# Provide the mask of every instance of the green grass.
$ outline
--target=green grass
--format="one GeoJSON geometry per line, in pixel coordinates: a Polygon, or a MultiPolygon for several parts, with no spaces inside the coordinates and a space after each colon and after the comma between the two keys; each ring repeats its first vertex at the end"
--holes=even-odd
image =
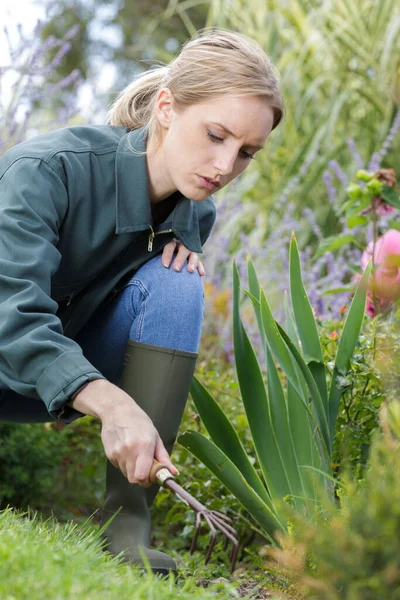
{"type": "Polygon", "coordinates": [[[0,599],[5,600],[130,600],[145,600],[202,599],[206,600],[217,597],[221,600],[235,598],[239,596],[232,584],[222,582],[205,590],[197,586],[195,579],[189,578],[175,583],[174,578],[160,579],[151,574],[145,574],[102,551],[97,534],[89,529],[85,531],[72,523],[62,525],[51,519],[43,521],[37,516],[32,517],[14,513],[10,508],[0,512],[0,599]]]}

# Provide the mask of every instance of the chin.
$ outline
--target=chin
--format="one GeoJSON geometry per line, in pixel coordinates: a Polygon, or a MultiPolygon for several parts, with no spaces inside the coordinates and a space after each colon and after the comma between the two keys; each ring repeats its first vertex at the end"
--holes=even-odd
{"type": "Polygon", "coordinates": [[[201,202],[207,199],[212,193],[208,190],[193,186],[180,186],[179,190],[185,197],[190,199],[196,202],[201,202]]]}

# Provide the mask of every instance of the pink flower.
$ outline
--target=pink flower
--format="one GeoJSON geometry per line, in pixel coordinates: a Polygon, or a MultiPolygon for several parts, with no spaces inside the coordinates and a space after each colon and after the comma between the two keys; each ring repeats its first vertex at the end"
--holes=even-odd
{"type": "MultiPolygon", "coordinates": [[[[372,273],[369,282],[369,288],[366,311],[371,316],[375,316],[377,307],[381,311],[388,307],[390,303],[400,298],[400,231],[392,229],[376,240],[374,252],[374,273],[372,273]]],[[[369,261],[372,256],[373,250],[373,243],[371,242],[365,251],[362,256],[362,269],[364,270],[369,261]]]]}
{"type": "Polygon", "coordinates": [[[388,204],[379,196],[375,196],[372,204],[373,208],[376,212],[377,215],[382,216],[389,214],[395,211],[394,207],[388,204]]]}
{"type": "Polygon", "coordinates": [[[373,303],[369,297],[367,297],[366,304],[366,308],[365,312],[366,312],[368,316],[372,318],[376,316],[376,313],[375,308],[373,303]]]}

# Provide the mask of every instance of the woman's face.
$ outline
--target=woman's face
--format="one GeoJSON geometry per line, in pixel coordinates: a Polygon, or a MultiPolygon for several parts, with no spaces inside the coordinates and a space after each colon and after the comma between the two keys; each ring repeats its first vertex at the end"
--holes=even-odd
{"type": "Polygon", "coordinates": [[[161,159],[159,172],[170,193],[177,189],[185,196],[195,201],[203,201],[211,194],[221,189],[234,179],[247,168],[258,151],[262,149],[272,129],[274,116],[273,111],[264,98],[252,96],[246,97],[225,97],[191,106],[179,112],[175,109],[171,92],[167,89],[160,93],[156,110],[164,135],[160,150],[161,159]]]}

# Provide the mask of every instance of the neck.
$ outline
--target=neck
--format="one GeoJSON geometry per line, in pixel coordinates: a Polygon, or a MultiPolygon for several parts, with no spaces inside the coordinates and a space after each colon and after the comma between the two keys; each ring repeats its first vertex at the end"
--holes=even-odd
{"type": "Polygon", "coordinates": [[[149,140],[147,147],[147,152],[146,156],[150,202],[153,204],[157,204],[175,192],[176,190],[167,172],[165,158],[163,152],[163,146],[161,144],[156,148],[153,140],[149,140]]]}

